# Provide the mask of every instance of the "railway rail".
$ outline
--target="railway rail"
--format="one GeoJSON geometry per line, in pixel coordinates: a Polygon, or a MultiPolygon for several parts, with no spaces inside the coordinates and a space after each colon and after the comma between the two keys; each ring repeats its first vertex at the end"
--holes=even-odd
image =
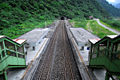
{"type": "Polygon", "coordinates": [[[50,40],[50,43],[49,43],[45,53],[44,54],[40,62],[36,71],[31,80],[82,80],[81,77],[81,76],[76,63],[73,55],[73,52],[70,45],[66,29],[66,26],[64,25],[64,21],[60,21],[59,25],[57,26],[55,31],[54,31],[53,35],[50,40]]]}

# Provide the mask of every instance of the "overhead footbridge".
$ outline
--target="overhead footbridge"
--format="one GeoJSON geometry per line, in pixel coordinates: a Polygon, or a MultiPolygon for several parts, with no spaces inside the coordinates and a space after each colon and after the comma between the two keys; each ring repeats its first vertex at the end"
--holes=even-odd
{"type": "Polygon", "coordinates": [[[120,35],[110,35],[108,36],[107,36],[100,40],[101,39],[91,39],[89,40],[91,44],[91,49],[89,55],[89,66],[92,68],[103,68],[107,71],[106,72],[105,80],[110,80],[110,78],[113,80],[115,80],[116,75],[118,79],[120,76],[120,35]]]}
{"type": "Polygon", "coordinates": [[[26,67],[26,64],[24,50],[24,45],[26,41],[27,40],[21,39],[15,39],[13,40],[5,36],[0,36],[0,80],[7,80],[7,70],[13,68],[11,69],[16,68],[22,68],[26,67]]]}

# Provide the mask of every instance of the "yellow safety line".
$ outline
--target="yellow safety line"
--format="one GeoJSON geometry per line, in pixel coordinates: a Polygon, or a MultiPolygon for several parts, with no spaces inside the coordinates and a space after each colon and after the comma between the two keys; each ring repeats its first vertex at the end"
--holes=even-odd
{"type": "Polygon", "coordinates": [[[88,70],[84,62],[83,58],[80,53],[78,49],[73,40],[72,38],[72,41],[74,44],[77,51],[82,63],[83,63],[84,66],[86,71],[87,71],[88,75],[90,79],[91,80],[92,80],[88,70]]]}
{"type": "Polygon", "coordinates": [[[22,79],[23,79],[30,68],[32,64],[38,55],[41,49],[45,43],[47,39],[46,39],[40,48],[36,55],[31,61],[31,62],[28,66],[22,77],[22,79]]]}

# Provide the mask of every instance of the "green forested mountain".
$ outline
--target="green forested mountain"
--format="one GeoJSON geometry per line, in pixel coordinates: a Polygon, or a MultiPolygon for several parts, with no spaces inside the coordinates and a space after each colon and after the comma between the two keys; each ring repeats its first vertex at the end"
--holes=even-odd
{"type": "Polygon", "coordinates": [[[11,27],[18,26],[20,24],[21,24],[27,20],[28,22],[32,22],[33,20],[38,22],[43,20],[50,19],[59,18],[60,16],[64,16],[70,18],[89,18],[87,17],[92,16],[102,18],[108,18],[109,16],[107,12],[98,4],[96,0],[0,0],[0,29],[11,27]]]}
{"type": "Polygon", "coordinates": [[[111,4],[110,4],[105,0],[97,0],[100,4],[111,16],[116,17],[120,17],[120,9],[116,8],[111,4]]]}

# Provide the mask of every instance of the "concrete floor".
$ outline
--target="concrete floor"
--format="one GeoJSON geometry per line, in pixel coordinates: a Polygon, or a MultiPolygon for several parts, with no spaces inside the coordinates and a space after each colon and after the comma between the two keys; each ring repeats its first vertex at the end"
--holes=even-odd
{"type": "Polygon", "coordinates": [[[45,36],[46,35],[47,35],[50,29],[48,28],[43,28],[45,29],[41,28],[38,28],[34,29],[31,31],[19,37],[21,39],[26,39],[28,44],[31,46],[34,46],[38,44],[38,42],[40,42],[45,36]]]}
{"type": "Polygon", "coordinates": [[[94,69],[94,71],[93,72],[98,80],[105,80],[105,78],[106,70],[102,69],[94,69]]]}
{"type": "Polygon", "coordinates": [[[73,35],[79,44],[80,43],[85,43],[83,44],[88,43],[88,40],[91,39],[100,38],[96,36],[86,30],[82,28],[70,28],[71,31],[73,35]]]}

